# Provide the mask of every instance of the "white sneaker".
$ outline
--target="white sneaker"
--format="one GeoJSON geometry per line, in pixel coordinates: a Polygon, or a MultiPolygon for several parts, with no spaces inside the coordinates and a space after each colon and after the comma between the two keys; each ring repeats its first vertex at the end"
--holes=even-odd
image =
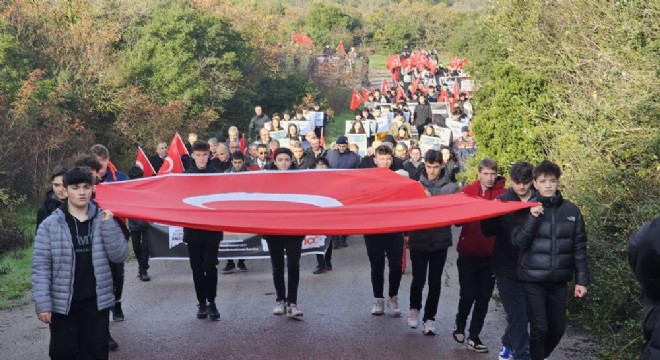
{"type": "Polygon", "coordinates": [[[387,305],[391,313],[391,315],[397,317],[401,315],[401,310],[399,309],[398,302],[398,298],[399,297],[396,296],[388,298],[388,300],[387,305]]]}
{"type": "Polygon", "coordinates": [[[423,334],[431,336],[436,334],[435,322],[432,320],[426,320],[423,324],[423,334]]]}
{"type": "Polygon", "coordinates": [[[302,317],[303,316],[303,312],[299,309],[298,309],[296,304],[289,304],[288,306],[287,313],[287,317],[294,318],[302,317]]]}
{"type": "Polygon", "coordinates": [[[273,314],[276,315],[284,315],[286,312],[286,302],[284,301],[279,301],[276,306],[273,310],[273,314]]]}
{"type": "Polygon", "coordinates": [[[419,310],[415,309],[410,309],[408,314],[407,321],[408,326],[413,329],[416,329],[418,325],[419,321],[419,310]]]}
{"type": "Polygon", "coordinates": [[[382,315],[384,312],[384,298],[375,298],[373,302],[373,306],[371,312],[372,315],[382,315]]]}

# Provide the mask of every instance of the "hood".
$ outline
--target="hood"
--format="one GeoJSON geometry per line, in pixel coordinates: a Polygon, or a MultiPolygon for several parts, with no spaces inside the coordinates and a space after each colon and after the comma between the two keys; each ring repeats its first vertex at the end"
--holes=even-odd
{"type": "Polygon", "coordinates": [[[426,170],[423,170],[420,176],[420,182],[424,187],[440,189],[441,188],[452,182],[450,178],[446,175],[445,169],[443,168],[438,178],[434,181],[428,180],[428,176],[426,170]]]}
{"type": "Polygon", "coordinates": [[[537,193],[538,200],[543,206],[544,207],[558,207],[563,201],[563,197],[560,191],[558,189],[553,197],[543,197],[538,194],[537,193]]]}
{"type": "Polygon", "coordinates": [[[481,196],[481,185],[479,180],[476,180],[472,183],[464,187],[463,192],[468,195],[473,196],[478,196],[490,199],[494,199],[492,193],[505,188],[506,180],[503,176],[498,176],[495,180],[493,187],[485,191],[485,195],[490,195],[492,196],[481,196]]]}
{"type": "MultiPolygon", "coordinates": [[[[99,209],[97,205],[92,201],[91,201],[88,208],[87,215],[88,219],[85,221],[91,221],[96,217],[99,212],[99,209]]],[[[62,203],[62,204],[59,208],[64,214],[67,217],[72,217],[68,210],[68,201],[66,201],[62,203]]]]}

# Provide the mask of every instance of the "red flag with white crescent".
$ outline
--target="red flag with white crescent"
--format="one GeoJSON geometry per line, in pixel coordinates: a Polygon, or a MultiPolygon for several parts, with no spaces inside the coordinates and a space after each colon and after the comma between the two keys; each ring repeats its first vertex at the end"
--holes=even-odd
{"type": "Polygon", "coordinates": [[[302,235],[320,233],[330,235],[368,234],[404,231],[471,222],[534,206],[537,203],[491,201],[459,194],[427,197],[420,183],[386,169],[338,170],[263,171],[217,174],[174,174],[122,182],[103,183],[98,186],[96,198],[101,207],[109,209],[118,216],[159,223],[210,230],[219,230],[243,233],[302,235]]]}
{"type": "Polygon", "coordinates": [[[135,165],[140,168],[143,172],[143,177],[148,177],[155,176],[156,172],[149,160],[141,147],[138,147],[137,157],[136,158],[135,165]]]}
{"type": "Polygon", "coordinates": [[[181,140],[177,133],[175,137],[169,147],[167,156],[164,160],[163,164],[159,170],[157,175],[163,175],[173,173],[183,173],[185,169],[183,165],[177,143],[176,144],[177,138],[181,140]]]}
{"type": "Polygon", "coordinates": [[[350,105],[350,109],[354,111],[359,108],[360,104],[364,102],[365,100],[355,88],[353,91],[351,100],[350,105]]]}
{"type": "Polygon", "coordinates": [[[172,145],[176,146],[176,147],[178,151],[181,156],[186,155],[190,155],[185,145],[185,144],[180,136],[177,131],[175,134],[171,143],[171,147],[172,145]]]}

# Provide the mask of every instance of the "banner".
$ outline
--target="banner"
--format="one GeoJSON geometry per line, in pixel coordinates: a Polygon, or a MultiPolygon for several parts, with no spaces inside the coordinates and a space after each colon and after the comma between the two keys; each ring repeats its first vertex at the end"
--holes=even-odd
{"type": "MultiPolygon", "coordinates": [[[[371,130],[372,124],[368,121],[370,120],[361,120],[362,123],[365,131],[365,135],[369,136],[372,134],[371,130]]],[[[355,121],[353,120],[346,120],[345,125],[345,134],[349,134],[350,131],[355,121]]]]}
{"type": "Polygon", "coordinates": [[[447,118],[445,122],[447,126],[451,131],[454,139],[458,139],[462,134],[462,127],[468,125],[462,122],[455,121],[450,118],[447,118]]]}
{"type": "Polygon", "coordinates": [[[451,146],[453,137],[452,136],[452,130],[448,128],[442,127],[435,125],[433,125],[433,126],[436,136],[440,138],[440,144],[443,145],[447,146],[451,146]]]}
{"type": "Polygon", "coordinates": [[[316,129],[315,128],[314,119],[307,119],[303,121],[294,120],[288,121],[281,121],[282,127],[288,131],[288,128],[291,123],[296,124],[299,130],[299,135],[300,133],[303,137],[305,135],[307,131],[316,129]]]}
{"type": "MultiPolygon", "coordinates": [[[[183,228],[180,227],[151,223],[147,233],[149,244],[149,254],[151,259],[188,259],[188,254],[187,245],[182,242],[183,238],[183,228]]],[[[266,242],[260,235],[225,232],[223,239],[220,243],[218,257],[221,260],[238,259],[267,259],[270,257],[268,247],[266,242]]],[[[302,255],[319,254],[325,254],[329,244],[326,236],[309,235],[303,240],[302,255]]]]}
{"type": "MultiPolygon", "coordinates": [[[[316,112],[310,111],[308,112],[307,113],[306,118],[314,122],[314,126],[317,127],[323,127],[324,125],[324,113],[322,112],[316,112]]],[[[301,132],[302,136],[303,135],[305,134],[301,132]]]]}
{"type": "Polygon", "coordinates": [[[365,134],[346,134],[345,136],[347,137],[349,144],[355,144],[359,147],[358,154],[362,157],[366,155],[367,143],[367,135],[365,134]]]}
{"type": "Polygon", "coordinates": [[[390,126],[391,120],[386,117],[381,117],[375,119],[377,123],[377,130],[379,133],[384,132],[388,132],[390,128],[390,126]]]}
{"type": "Polygon", "coordinates": [[[433,137],[425,135],[421,135],[419,138],[419,142],[418,144],[422,153],[422,157],[423,155],[424,157],[428,150],[432,150],[431,149],[439,151],[441,146],[441,139],[438,137],[433,137]]]}
{"type": "Polygon", "coordinates": [[[96,199],[100,207],[111,210],[117,217],[209,230],[218,230],[241,233],[307,235],[314,234],[337,235],[374,234],[430,228],[479,220],[534,206],[536,203],[490,201],[461,194],[455,194],[438,197],[427,197],[422,186],[417,182],[386,169],[367,169],[343,170],[339,169],[287,171],[259,171],[213,174],[175,174],[117,182],[97,184],[96,199]]]}
{"type": "Polygon", "coordinates": [[[278,140],[285,139],[287,134],[286,135],[286,130],[280,130],[278,131],[273,131],[269,132],[271,140],[272,139],[276,139],[278,140]]]}

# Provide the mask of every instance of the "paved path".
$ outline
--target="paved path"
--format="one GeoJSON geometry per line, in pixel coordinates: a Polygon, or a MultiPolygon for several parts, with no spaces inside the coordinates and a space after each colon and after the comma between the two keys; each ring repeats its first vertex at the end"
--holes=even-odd
{"type": "MultiPolygon", "coordinates": [[[[343,359],[497,359],[497,351],[505,323],[502,307],[492,302],[481,339],[491,348],[491,354],[476,354],[455,343],[451,337],[458,293],[455,249],[451,248],[443,279],[443,287],[437,320],[439,335],[431,337],[422,335],[421,331],[406,328],[405,317],[395,318],[387,316],[375,317],[370,315],[371,301],[370,270],[362,237],[351,236],[349,240],[349,247],[334,251],[334,271],[321,275],[312,275],[316,257],[306,255],[301,262],[301,280],[299,304],[304,313],[304,320],[298,321],[270,315],[275,299],[269,262],[265,260],[247,261],[250,272],[220,275],[218,304],[222,319],[217,322],[197,319],[191,272],[187,261],[152,261],[152,282],[144,283],[136,279],[137,265],[135,261],[128,262],[123,306],[126,317],[125,322],[111,323],[111,332],[120,344],[119,351],[111,353],[110,359],[343,359]]],[[[0,359],[47,359],[48,330],[36,318],[32,305],[0,312],[0,359]]],[[[583,340],[570,329],[551,360],[587,359],[589,351],[583,340]]],[[[401,309],[407,309],[411,277],[409,268],[404,276],[399,293],[401,309]]]]}

